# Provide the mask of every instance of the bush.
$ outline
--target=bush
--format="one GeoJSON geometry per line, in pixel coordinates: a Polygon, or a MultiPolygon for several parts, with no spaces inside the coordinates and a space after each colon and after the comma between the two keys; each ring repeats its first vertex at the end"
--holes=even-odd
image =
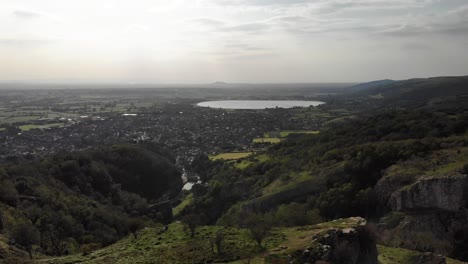
{"type": "Polygon", "coordinates": [[[137,237],[137,232],[144,227],[144,224],[142,220],[137,218],[132,218],[128,220],[127,223],[128,230],[133,234],[136,239],[137,237]]]}

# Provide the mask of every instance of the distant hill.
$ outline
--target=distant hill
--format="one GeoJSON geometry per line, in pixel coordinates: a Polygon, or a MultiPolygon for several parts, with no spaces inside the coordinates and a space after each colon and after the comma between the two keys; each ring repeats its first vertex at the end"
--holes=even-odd
{"type": "Polygon", "coordinates": [[[383,79],[385,80],[379,80],[363,83],[358,84],[350,87],[345,90],[351,92],[356,92],[372,88],[376,87],[380,87],[383,86],[397,82],[398,81],[387,79],[383,79]]]}
{"type": "Polygon", "coordinates": [[[228,83],[220,81],[215,81],[217,82],[214,82],[210,85],[228,85],[228,83]]]}
{"type": "Polygon", "coordinates": [[[468,76],[461,76],[459,77],[441,77],[425,78],[411,79],[403,81],[398,81],[384,85],[374,86],[368,87],[355,92],[356,97],[364,96],[367,98],[373,98],[380,101],[386,105],[392,105],[402,107],[435,107],[442,108],[465,107],[468,97],[468,76]]]}

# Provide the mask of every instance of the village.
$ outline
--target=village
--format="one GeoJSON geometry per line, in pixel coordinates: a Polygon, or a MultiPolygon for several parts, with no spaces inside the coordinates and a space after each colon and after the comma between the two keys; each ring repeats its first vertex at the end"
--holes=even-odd
{"type": "Polygon", "coordinates": [[[121,108],[124,111],[112,112],[99,112],[83,113],[69,118],[57,117],[51,119],[31,121],[34,125],[27,125],[9,124],[0,130],[0,162],[16,162],[22,160],[31,160],[63,151],[72,151],[102,144],[109,144],[148,141],[160,144],[170,149],[177,158],[178,165],[184,170],[188,168],[193,158],[199,154],[212,155],[221,153],[259,151],[263,150],[272,143],[279,142],[279,135],[281,131],[318,131],[329,118],[318,115],[306,116],[307,108],[285,109],[280,108],[260,110],[228,110],[197,107],[192,101],[180,100],[172,100],[171,103],[162,104],[158,107],[121,108]],[[264,141],[265,135],[269,138],[264,141]]]}

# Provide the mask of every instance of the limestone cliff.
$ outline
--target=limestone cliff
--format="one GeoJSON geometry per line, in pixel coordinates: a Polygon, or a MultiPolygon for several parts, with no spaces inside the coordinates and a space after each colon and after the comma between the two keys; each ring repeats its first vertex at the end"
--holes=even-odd
{"type": "Polygon", "coordinates": [[[408,186],[406,186],[392,193],[388,202],[390,207],[394,211],[432,210],[457,211],[467,206],[465,199],[467,190],[467,176],[462,174],[452,174],[450,175],[446,175],[428,178],[423,178],[408,186]]]}
{"type": "Polygon", "coordinates": [[[378,182],[376,189],[380,196],[379,201],[393,212],[381,219],[380,227],[382,232],[386,232],[386,240],[399,244],[399,246],[413,248],[417,244],[424,244],[424,246],[419,245],[419,250],[432,250],[455,257],[464,258],[465,255],[457,253],[467,249],[464,243],[466,224],[468,220],[468,175],[454,169],[451,173],[443,173],[413,177],[411,183],[401,186],[406,178],[399,174],[387,175],[378,182]]]}

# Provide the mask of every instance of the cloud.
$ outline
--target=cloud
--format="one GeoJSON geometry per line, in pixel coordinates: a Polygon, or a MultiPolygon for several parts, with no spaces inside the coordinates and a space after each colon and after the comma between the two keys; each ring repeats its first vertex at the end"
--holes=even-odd
{"type": "Polygon", "coordinates": [[[150,28],[148,25],[136,24],[131,24],[125,27],[124,28],[124,32],[133,33],[145,33],[150,32],[151,29],[150,28]]]}
{"type": "Polygon", "coordinates": [[[317,7],[319,12],[332,12],[351,11],[349,10],[355,11],[357,10],[364,11],[386,10],[393,9],[422,8],[434,2],[434,0],[330,0],[328,1],[315,1],[317,7]]]}
{"type": "Polygon", "coordinates": [[[332,11],[338,11],[342,9],[373,9],[377,8],[390,9],[398,8],[421,7],[440,1],[441,0],[212,0],[211,3],[226,6],[260,6],[269,7],[267,6],[275,7],[282,6],[280,7],[295,6],[312,6],[317,8],[321,8],[321,12],[327,10],[332,11]]]}
{"type": "Polygon", "coordinates": [[[413,52],[426,52],[427,50],[431,50],[432,48],[431,46],[425,43],[411,42],[409,43],[405,43],[401,45],[401,48],[413,52]]]}
{"type": "Polygon", "coordinates": [[[219,1],[216,1],[222,5],[236,5],[255,6],[259,6],[284,5],[288,5],[301,4],[311,2],[311,0],[223,0],[219,1]]]}
{"type": "Polygon", "coordinates": [[[255,33],[260,33],[265,31],[269,29],[270,25],[264,22],[253,22],[249,23],[231,24],[220,20],[208,18],[197,18],[188,20],[188,23],[193,24],[200,25],[206,28],[210,31],[219,33],[226,32],[255,33]]]}
{"type": "Polygon", "coordinates": [[[227,24],[223,21],[209,18],[194,18],[196,19],[192,19],[188,20],[189,23],[193,23],[198,24],[204,26],[217,28],[225,26],[227,24]]]}
{"type": "Polygon", "coordinates": [[[253,54],[245,54],[230,56],[226,56],[222,58],[220,58],[221,60],[232,61],[246,61],[250,62],[255,61],[259,61],[267,59],[267,60],[270,59],[279,57],[278,54],[272,53],[257,53],[253,54]]]}
{"type": "Polygon", "coordinates": [[[252,23],[238,24],[238,25],[226,27],[222,28],[223,31],[233,31],[240,32],[253,33],[257,33],[265,31],[269,29],[271,27],[268,24],[259,22],[254,22],[252,23]]]}
{"type": "Polygon", "coordinates": [[[438,10],[433,6],[429,6],[438,0],[352,0],[331,0],[325,1],[324,0],[308,1],[307,7],[299,9],[300,14],[294,14],[298,9],[291,8],[281,14],[262,21],[264,29],[280,29],[291,34],[302,35],[313,35],[354,34],[358,36],[368,35],[368,37],[384,36],[391,37],[412,37],[430,34],[441,34],[459,36],[468,36],[468,5],[462,6],[452,10],[438,10]],[[344,14],[345,10],[353,10],[353,12],[344,14]]]}
{"type": "Polygon", "coordinates": [[[264,51],[269,50],[269,49],[261,47],[248,45],[249,44],[238,44],[240,43],[234,44],[234,43],[232,44],[227,44],[226,43],[225,48],[230,49],[246,51],[264,51]]]}
{"type": "Polygon", "coordinates": [[[35,12],[22,10],[15,10],[14,12],[13,10],[13,15],[18,18],[23,19],[32,19],[41,17],[41,14],[35,12]]]}
{"type": "Polygon", "coordinates": [[[34,39],[25,39],[7,38],[0,38],[0,46],[19,47],[32,47],[39,46],[52,43],[53,42],[52,40],[34,39]]]}
{"type": "Polygon", "coordinates": [[[457,9],[448,11],[448,12],[434,16],[435,15],[427,15],[406,23],[388,29],[381,32],[386,35],[403,37],[420,36],[426,34],[439,34],[455,36],[461,36],[465,37],[468,36],[468,6],[464,6],[457,9]]]}

